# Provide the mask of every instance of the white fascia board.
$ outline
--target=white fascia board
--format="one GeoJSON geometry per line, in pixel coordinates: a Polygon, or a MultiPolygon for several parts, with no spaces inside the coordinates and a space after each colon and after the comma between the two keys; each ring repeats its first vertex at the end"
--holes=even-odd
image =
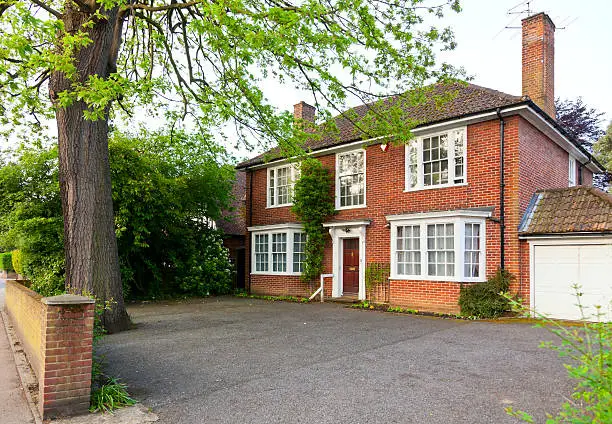
{"type": "Polygon", "coordinates": [[[489,218],[492,214],[492,210],[481,210],[459,209],[460,210],[442,211],[428,212],[392,215],[386,216],[387,221],[390,222],[406,220],[423,220],[439,218],[453,218],[457,217],[478,218],[489,218]]]}
{"type": "MultiPolygon", "coordinates": [[[[500,112],[502,116],[509,116],[517,114],[521,116],[550,138],[563,149],[582,159],[581,163],[593,172],[597,173],[603,171],[590,161],[590,157],[586,154],[528,104],[522,104],[522,105],[510,107],[501,107],[500,112]]],[[[466,126],[472,124],[486,121],[497,118],[497,111],[491,111],[470,116],[422,126],[412,129],[412,133],[416,136],[420,136],[435,131],[443,131],[447,129],[455,128],[459,125],[466,126]]],[[[344,150],[347,150],[359,145],[376,144],[384,139],[390,138],[393,136],[381,136],[366,140],[362,140],[330,147],[323,149],[314,151],[309,154],[315,157],[344,150]]],[[[263,164],[255,165],[246,169],[256,169],[269,167],[271,165],[290,161],[296,158],[291,158],[287,159],[280,159],[263,164]]]]}
{"type": "Polygon", "coordinates": [[[322,224],[324,228],[344,227],[361,226],[366,226],[370,224],[372,222],[369,220],[356,220],[354,221],[334,222],[324,223],[322,224]]]}
{"type": "Polygon", "coordinates": [[[299,230],[303,229],[302,224],[296,223],[284,223],[280,224],[275,224],[269,225],[255,226],[247,227],[247,231],[251,232],[268,231],[279,230],[300,229],[299,230]]]}
{"type": "MultiPolygon", "coordinates": [[[[363,147],[367,145],[373,145],[382,143],[384,139],[392,138],[389,136],[380,136],[364,140],[360,140],[344,144],[337,145],[322,149],[309,152],[308,155],[311,156],[316,157],[343,151],[353,150],[358,147],[363,147]]],[[[296,157],[278,159],[264,163],[244,168],[247,169],[256,170],[258,169],[281,165],[281,164],[290,162],[298,158],[296,157]]]]}

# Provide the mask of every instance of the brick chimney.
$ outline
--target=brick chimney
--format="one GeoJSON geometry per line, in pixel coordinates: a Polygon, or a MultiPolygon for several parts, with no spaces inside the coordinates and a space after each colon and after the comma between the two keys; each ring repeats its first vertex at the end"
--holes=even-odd
{"type": "Polygon", "coordinates": [[[296,122],[305,121],[303,122],[315,123],[315,114],[316,110],[314,106],[308,104],[302,101],[294,106],[294,118],[296,122]]]}
{"type": "Polygon", "coordinates": [[[554,90],[554,36],[555,26],[550,17],[543,12],[528,17],[522,20],[522,94],[527,96],[551,117],[555,119],[554,90]]]}

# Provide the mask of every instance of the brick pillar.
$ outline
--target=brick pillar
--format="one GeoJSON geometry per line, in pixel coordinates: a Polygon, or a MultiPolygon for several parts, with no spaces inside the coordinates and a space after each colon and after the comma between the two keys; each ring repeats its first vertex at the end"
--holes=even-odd
{"type": "Polygon", "coordinates": [[[554,90],[554,38],[555,26],[549,16],[544,13],[539,13],[525,18],[522,22],[522,94],[527,96],[551,117],[555,119],[554,90]]]}
{"type": "Polygon", "coordinates": [[[83,296],[67,295],[42,298],[44,307],[43,318],[44,322],[42,343],[43,367],[39,380],[39,409],[43,419],[61,416],[67,416],[87,413],[90,402],[92,362],[92,350],[95,300],[83,296]]]}

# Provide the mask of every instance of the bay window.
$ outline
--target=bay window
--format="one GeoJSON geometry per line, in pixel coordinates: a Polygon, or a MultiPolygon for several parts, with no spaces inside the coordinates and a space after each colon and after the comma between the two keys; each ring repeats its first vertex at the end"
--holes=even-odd
{"type": "Polygon", "coordinates": [[[466,183],[466,128],[461,128],[421,137],[414,140],[406,145],[406,158],[405,163],[406,191],[428,188],[442,187],[462,184],[466,183]]]}
{"type": "Polygon", "coordinates": [[[453,212],[445,212],[428,214],[395,216],[387,217],[391,228],[391,279],[414,279],[448,281],[485,281],[485,223],[486,213],[480,211],[471,216],[467,213],[453,212]]]}

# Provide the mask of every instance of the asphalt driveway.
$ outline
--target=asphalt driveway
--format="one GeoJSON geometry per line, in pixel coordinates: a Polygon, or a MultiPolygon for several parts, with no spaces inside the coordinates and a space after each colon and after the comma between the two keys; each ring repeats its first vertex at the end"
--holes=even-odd
{"type": "Polygon", "coordinates": [[[545,331],[523,324],[507,324],[438,319],[349,309],[337,304],[301,304],[233,298],[133,305],[129,311],[138,328],[104,338],[100,351],[106,354],[110,372],[128,384],[133,395],[159,415],[162,423],[504,423],[517,421],[505,415],[504,406],[511,405],[527,410],[543,418],[546,411],[555,412],[571,391],[572,384],[555,353],[538,347],[540,341],[553,338],[545,331]]]}

